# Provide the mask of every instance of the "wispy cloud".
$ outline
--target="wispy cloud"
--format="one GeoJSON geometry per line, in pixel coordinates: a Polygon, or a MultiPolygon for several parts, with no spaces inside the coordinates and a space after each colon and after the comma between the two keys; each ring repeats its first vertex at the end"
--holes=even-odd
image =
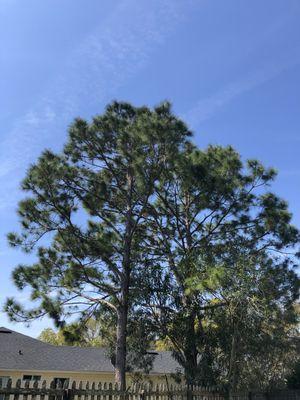
{"type": "MultiPolygon", "coordinates": [[[[24,167],[31,159],[31,155],[35,156],[38,149],[40,149],[40,145],[43,139],[43,131],[54,122],[57,113],[47,105],[43,104],[38,108],[29,111],[15,122],[13,129],[3,136],[0,146],[0,178],[7,178],[7,175],[24,167]]],[[[11,184],[11,180],[9,181],[6,180],[5,188],[9,184],[11,184]]]]}
{"type": "MultiPolygon", "coordinates": [[[[296,60],[294,57],[288,57],[284,60],[273,64],[263,65],[259,70],[255,70],[247,75],[234,81],[207,97],[199,100],[194,107],[191,108],[183,117],[194,127],[198,124],[212,117],[222,108],[241,95],[269,81],[290,68],[300,63],[299,56],[296,60]]],[[[295,54],[299,54],[299,52],[295,52],[295,54]]]]}
{"type": "Polygon", "coordinates": [[[190,11],[192,6],[195,1],[181,0],[175,2],[171,0],[157,0],[147,1],[123,0],[116,8],[105,23],[95,29],[73,53],[65,67],[68,72],[67,78],[65,72],[58,78],[56,89],[58,97],[66,95],[68,100],[66,109],[68,113],[71,109],[78,110],[78,104],[84,95],[91,105],[99,104],[111,98],[123,84],[147,64],[154,50],[165,42],[171,33],[190,11]]]}
{"type": "Polygon", "coordinates": [[[36,111],[30,111],[26,114],[22,120],[22,124],[29,126],[37,126],[45,122],[51,122],[55,119],[56,115],[56,113],[48,106],[47,105],[44,109],[38,112],[36,111]]]}
{"type": "MultiPolygon", "coordinates": [[[[14,183],[15,188],[29,163],[34,161],[44,147],[59,147],[64,140],[63,133],[74,116],[82,113],[82,108],[89,109],[93,112],[115,97],[119,89],[142,68],[146,65],[155,49],[163,44],[178,25],[190,11],[196,0],[158,0],[146,1],[124,0],[119,2],[111,14],[86,37],[61,65],[60,71],[55,79],[44,90],[42,97],[38,98],[36,103],[31,105],[29,110],[15,121],[13,128],[4,136],[0,145],[0,179],[14,183]]],[[[6,202],[10,207],[12,202],[7,199],[6,183],[0,190],[2,198],[2,208],[6,202]]]]}

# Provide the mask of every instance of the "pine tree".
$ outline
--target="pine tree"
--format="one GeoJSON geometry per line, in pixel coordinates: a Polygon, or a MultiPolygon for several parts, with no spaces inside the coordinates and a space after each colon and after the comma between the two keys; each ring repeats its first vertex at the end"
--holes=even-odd
{"type": "Polygon", "coordinates": [[[31,287],[31,299],[38,302],[38,306],[27,311],[13,299],[7,299],[6,310],[12,319],[28,321],[46,314],[55,320],[58,326],[62,325],[64,320],[78,313],[82,322],[108,307],[116,314],[115,380],[125,389],[126,351],[128,315],[136,291],[135,278],[146,266],[142,255],[147,251],[146,244],[147,231],[144,219],[145,212],[154,195],[154,188],[162,170],[172,168],[173,161],[190,134],[183,122],[173,115],[167,102],[151,110],[146,107],[137,108],[127,103],[115,102],[108,106],[104,114],[96,117],[89,123],[81,119],[76,119],[69,129],[69,139],[61,155],[46,150],[29,170],[21,188],[29,196],[19,204],[19,208],[22,230],[20,234],[12,233],[8,235],[10,244],[37,255],[38,261],[32,265],[21,265],[14,269],[13,279],[19,289],[31,287]]]}
{"type": "MultiPolygon", "coordinates": [[[[299,239],[298,231],[291,223],[291,215],[288,210],[286,202],[267,190],[275,175],[275,170],[264,168],[257,160],[249,160],[245,166],[241,160],[239,154],[230,147],[209,146],[207,150],[202,151],[189,144],[178,160],[176,167],[161,179],[155,189],[157,200],[155,205],[149,205],[149,223],[153,232],[148,247],[159,254],[162,260],[156,270],[144,278],[145,286],[144,290],[149,296],[144,300],[145,312],[153,321],[154,327],[159,327],[158,331],[162,338],[167,337],[172,342],[175,356],[184,368],[186,378],[189,383],[215,383],[215,375],[214,371],[216,360],[210,350],[215,339],[207,336],[206,314],[228,307],[228,294],[224,297],[226,286],[223,279],[229,273],[236,280],[237,265],[241,258],[245,260],[263,255],[280,255],[288,249],[292,252],[299,239]]],[[[285,256],[282,271],[285,281],[286,296],[294,299],[297,286],[297,276],[290,269],[292,258],[285,256]]],[[[229,374],[228,380],[235,380],[233,370],[229,374]]],[[[247,262],[243,270],[246,281],[247,262]]],[[[231,294],[235,293],[236,287],[231,286],[231,294]]],[[[262,271],[259,260],[257,258],[257,266],[262,271]]],[[[250,293],[244,292],[245,299],[250,293]]]]}

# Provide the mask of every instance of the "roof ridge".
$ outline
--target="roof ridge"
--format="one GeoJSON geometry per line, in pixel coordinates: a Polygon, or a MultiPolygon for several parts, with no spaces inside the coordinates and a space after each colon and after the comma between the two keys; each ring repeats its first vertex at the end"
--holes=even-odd
{"type": "Polygon", "coordinates": [[[11,330],[3,326],[1,328],[0,326],[0,331],[5,332],[13,332],[11,330]]]}
{"type": "Polygon", "coordinates": [[[0,327],[0,334],[2,330],[3,333],[12,333],[10,334],[21,336],[33,341],[38,342],[41,344],[51,346],[57,347],[49,343],[44,342],[41,340],[17,331],[10,329],[9,329],[5,327],[0,327]]]}

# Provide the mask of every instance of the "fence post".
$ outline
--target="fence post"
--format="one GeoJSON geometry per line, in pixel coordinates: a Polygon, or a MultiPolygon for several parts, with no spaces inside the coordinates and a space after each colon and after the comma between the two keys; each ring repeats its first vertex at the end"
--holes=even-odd
{"type": "Polygon", "coordinates": [[[64,393],[63,400],[73,400],[74,398],[74,393],[73,389],[65,389],[64,393]]]}
{"type": "Polygon", "coordinates": [[[191,389],[190,385],[187,385],[187,400],[193,400],[192,390],[191,389]]]}
{"type": "Polygon", "coordinates": [[[253,396],[252,397],[252,393],[250,390],[248,393],[248,400],[252,400],[253,396]]]}

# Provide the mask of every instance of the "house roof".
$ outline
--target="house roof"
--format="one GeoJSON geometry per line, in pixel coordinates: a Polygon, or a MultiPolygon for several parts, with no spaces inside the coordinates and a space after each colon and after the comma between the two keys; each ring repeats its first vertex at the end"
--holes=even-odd
{"type": "MultiPolygon", "coordinates": [[[[57,346],[45,343],[39,340],[0,326],[0,370],[48,371],[105,372],[111,373],[114,372],[114,368],[104,348],[88,347],[62,346],[57,346]]],[[[153,367],[150,373],[176,373],[180,368],[179,364],[176,362],[168,350],[163,352],[159,352],[154,356],[153,367]]]]}

